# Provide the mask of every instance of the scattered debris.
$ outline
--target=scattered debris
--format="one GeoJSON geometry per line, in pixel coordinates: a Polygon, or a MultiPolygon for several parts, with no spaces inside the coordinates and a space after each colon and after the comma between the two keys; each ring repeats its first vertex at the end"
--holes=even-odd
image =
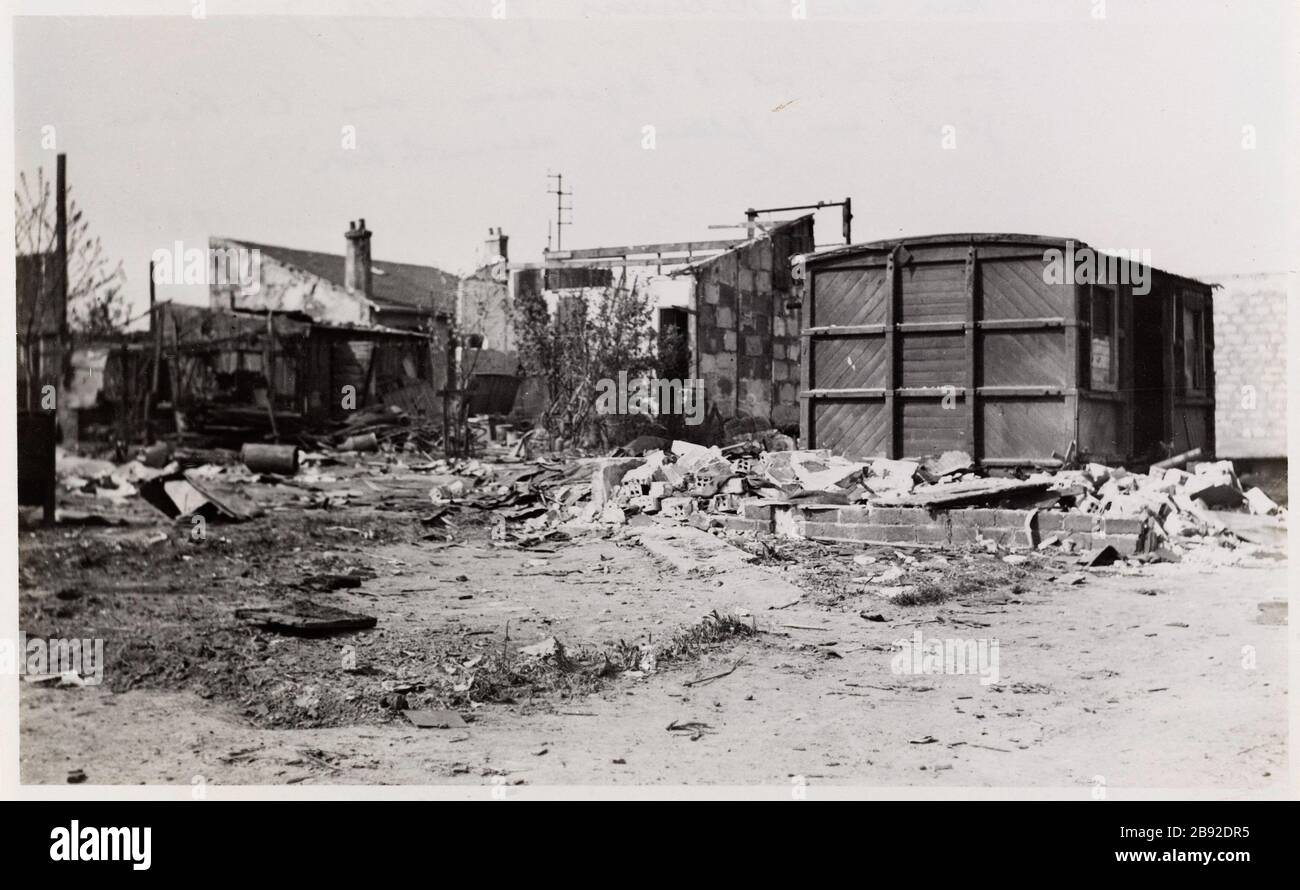
{"type": "Polygon", "coordinates": [[[1110,566],[1120,559],[1120,555],[1114,547],[1109,545],[1104,545],[1085,554],[1078,559],[1079,563],[1090,568],[1110,566]]]}
{"type": "Polygon", "coordinates": [[[319,604],[299,598],[286,606],[241,607],[235,610],[235,618],[263,629],[291,635],[308,636],[319,636],[370,629],[376,626],[377,618],[334,607],[319,604]]]}
{"type": "Polygon", "coordinates": [[[188,519],[197,515],[208,521],[226,521],[243,522],[261,514],[261,510],[256,504],[244,502],[236,496],[224,496],[218,499],[209,488],[198,481],[198,474],[192,471],[184,471],[152,478],[142,483],[139,489],[140,496],[172,519],[188,519]]]}
{"type": "Polygon", "coordinates": [[[668,732],[678,732],[688,734],[691,741],[698,741],[705,733],[713,732],[713,727],[707,723],[696,721],[691,721],[679,722],[675,719],[666,728],[668,732]]]}
{"type": "Polygon", "coordinates": [[[250,471],[283,474],[291,476],[298,472],[300,451],[296,445],[282,445],[247,443],[242,446],[240,459],[250,471]]]}
{"type": "Polygon", "coordinates": [[[733,673],[744,663],[744,659],[741,658],[727,670],[707,676],[686,681],[682,684],[687,687],[692,687],[706,684],[713,681],[729,676],[733,673]]]}

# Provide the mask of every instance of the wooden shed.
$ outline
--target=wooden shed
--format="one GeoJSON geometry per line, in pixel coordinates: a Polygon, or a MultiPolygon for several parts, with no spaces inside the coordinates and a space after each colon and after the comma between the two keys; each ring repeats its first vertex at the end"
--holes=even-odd
{"type": "Polygon", "coordinates": [[[826,448],[850,458],[913,457],[963,450],[983,466],[1057,465],[1070,451],[1086,460],[1141,463],[1198,446],[1213,454],[1214,416],[1213,317],[1211,286],[1112,254],[1098,253],[1079,240],[1015,234],[958,234],[898,239],[837,248],[796,258],[803,274],[801,418],[802,447],[826,448]]]}

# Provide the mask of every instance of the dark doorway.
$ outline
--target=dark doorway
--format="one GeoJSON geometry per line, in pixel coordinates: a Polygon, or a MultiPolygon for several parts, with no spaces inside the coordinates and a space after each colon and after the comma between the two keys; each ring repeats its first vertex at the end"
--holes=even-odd
{"type": "Polygon", "coordinates": [[[658,352],[660,363],[659,376],[671,379],[685,380],[691,376],[690,372],[691,358],[689,336],[689,313],[682,308],[659,308],[659,333],[658,352]]]}
{"type": "Polygon", "coordinates": [[[1150,460],[1157,460],[1165,456],[1166,449],[1162,444],[1166,434],[1165,426],[1169,411],[1167,384],[1165,377],[1165,350],[1163,299],[1155,293],[1143,295],[1133,295],[1133,387],[1133,406],[1134,410],[1133,447],[1135,455],[1150,460]]]}

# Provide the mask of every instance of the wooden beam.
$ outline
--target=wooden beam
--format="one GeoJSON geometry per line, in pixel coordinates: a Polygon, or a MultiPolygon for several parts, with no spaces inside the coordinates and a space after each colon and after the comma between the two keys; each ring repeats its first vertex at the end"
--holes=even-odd
{"type": "Polygon", "coordinates": [[[806,399],[821,398],[844,398],[877,399],[886,397],[886,390],[882,388],[860,388],[826,389],[822,388],[812,389],[804,389],[800,396],[806,399]]]}
{"type": "Polygon", "coordinates": [[[886,328],[885,324],[872,324],[868,325],[808,327],[801,330],[801,334],[805,336],[839,336],[872,335],[884,334],[886,328]]]}
{"type": "Polygon", "coordinates": [[[1059,317],[1043,317],[1039,318],[1029,318],[980,320],[976,321],[976,326],[981,329],[988,330],[1029,330],[1063,328],[1073,326],[1067,319],[1059,317]]]}
{"type": "Polygon", "coordinates": [[[898,333],[925,333],[962,332],[968,324],[962,321],[938,321],[936,322],[900,322],[895,326],[898,333]]]}
{"type": "MultiPolygon", "coordinates": [[[[898,322],[894,328],[897,333],[964,332],[970,327],[982,330],[1027,330],[1062,329],[1072,325],[1067,319],[1058,318],[1038,318],[952,321],[944,322],[898,322]]],[[[844,336],[882,334],[886,331],[886,324],[869,324],[865,325],[812,327],[804,332],[811,335],[844,336]]]]}
{"type": "Polygon", "coordinates": [[[747,242],[743,239],[723,239],[715,240],[655,243],[544,252],[544,260],[571,260],[627,257],[648,254],[692,253],[727,250],[747,242]]]}
{"type": "Polygon", "coordinates": [[[801,359],[800,369],[800,448],[806,449],[815,447],[814,415],[811,395],[814,376],[815,349],[813,339],[806,334],[811,330],[814,318],[815,276],[808,272],[803,279],[800,310],[801,359]]]}
{"type": "Polygon", "coordinates": [[[543,264],[541,268],[550,269],[602,268],[613,268],[655,266],[683,266],[713,258],[720,254],[701,254],[693,257],[639,257],[627,259],[623,258],[602,258],[586,260],[572,260],[550,261],[543,264]]]}
{"type": "Polygon", "coordinates": [[[1072,394],[1068,394],[1066,400],[1066,411],[1070,442],[1061,443],[1062,454],[1073,444],[1076,449],[1082,448],[1080,441],[1080,421],[1078,391],[1089,386],[1090,382],[1080,368],[1081,342],[1083,327],[1079,323],[1082,318],[1084,286],[1076,285],[1069,289],[1069,304],[1072,308],[1075,324],[1066,328],[1066,368],[1067,379],[1073,381],[1072,394]]]}
{"type": "Polygon", "coordinates": [[[966,319],[964,337],[965,356],[966,362],[964,391],[966,412],[966,424],[965,431],[966,451],[973,461],[978,461],[978,418],[979,404],[977,384],[978,365],[976,328],[978,316],[977,255],[975,246],[971,245],[968,250],[965,265],[966,319]]]}
{"type": "Polygon", "coordinates": [[[898,275],[896,262],[897,246],[890,251],[886,264],[886,280],[887,296],[885,304],[885,368],[886,372],[885,389],[886,457],[894,460],[898,455],[897,428],[897,406],[895,396],[895,389],[897,385],[897,355],[895,330],[898,294],[898,275]]]}
{"type": "Polygon", "coordinates": [[[1008,458],[986,459],[980,462],[985,467],[1009,467],[1030,466],[1046,468],[1058,468],[1062,466],[1062,461],[1055,459],[1047,459],[1023,457],[1024,458],[1008,458]]]}
{"type": "Polygon", "coordinates": [[[982,396],[1005,397],[1058,397],[1066,395],[1077,395],[1077,391],[1063,387],[1045,386],[978,386],[976,390],[977,394],[982,396]]]}

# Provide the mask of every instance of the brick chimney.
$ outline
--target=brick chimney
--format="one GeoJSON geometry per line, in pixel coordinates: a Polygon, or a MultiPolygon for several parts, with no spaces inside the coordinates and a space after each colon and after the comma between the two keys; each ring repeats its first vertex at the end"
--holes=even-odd
{"type": "Polygon", "coordinates": [[[486,261],[489,265],[496,262],[508,260],[508,237],[501,228],[489,228],[489,236],[486,242],[486,261]]]}
{"type": "Polygon", "coordinates": [[[371,232],[366,229],[365,221],[363,217],[359,222],[350,222],[349,229],[345,234],[347,241],[345,257],[344,282],[345,288],[350,292],[359,292],[367,298],[371,298],[371,248],[370,244],[371,232]]]}

